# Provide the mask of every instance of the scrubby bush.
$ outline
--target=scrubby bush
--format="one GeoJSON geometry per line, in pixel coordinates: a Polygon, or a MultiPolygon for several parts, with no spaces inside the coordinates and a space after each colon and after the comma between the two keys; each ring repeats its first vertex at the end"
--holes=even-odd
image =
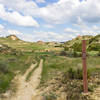
{"type": "Polygon", "coordinates": [[[71,48],[75,51],[80,52],[82,51],[82,42],[78,43],[74,43],[71,48]]]}
{"type": "Polygon", "coordinates": [[[60,56],[66,56],[67,55],[66,51],[61,51],[60,56]]]}
{"type": "Polygon", "coordinates": [[[79,53],[75,51],[73,53],[73,57],[81,57],[82,55],[82,53],[79,53]]]}
{"type": "Polygon", "coordinates": [[[73,79],[75,78],[76,73],[74,69],[73,68],[69,68],[68,71],[67,75],[68,73],[68,78],[73,79]]]}
{"type": "Polygon", "coordinates": [[[68,48],[65,44],[64,49],[64,51],[69,51],[69,46],[68,48]]]}
{"type": "Polygon", "coordinates": [[[82,53],[81,52],[71,51],[61,51],[60,56],[64,56],[71,57],[81,57],[82,55],[82,53]]]}
{"type": "MultiPolygon", "coordinates": [[[[68,78],[71,79],[83,79],[83,69],[81,68],[73,69],[75,68],[69,68],[67,74],[68,78]]],[[[90,73],[91,73],[89,69],[87,72],[87,77],[90,78],[90,73]]]]}
{"type": "Polygon", "coordinates": [[[98,41],[97,37],[94,37],[89,40],[89,44],[91,44],[93,42],[97,42],[98,41]]]}
{"type": "Polygon", "coordinates": [[[13,73],[6,73],[8,74],[4,74],[0,75],[0,93],[5,92],[10,86],[11,81],[13,78],[14,77],[13,73]]]}
{"type": "Polygon", "coordinates": [[[0,93],[5,92],[10,86],[11,80],[13,79],[14,75],[9,69],[7,65],[8,64],[6,64],[2,62],[0,62],[0,93]]]}
{"type": "Polygon", "coordinates": [[[90,51],[99,51],[100,49],[100,43],[93,43],[90,45],[89,46],[87,50],[90,51]]]}
{"type": "Polygon", "coordinates": [[[5,73],[5,74],[9,72],[9,71],[6,64],[5,63],[1,63],[0,61],[0,72],[5,73]]]}
{"type": "Polygon", "coordinates": [[[98,56],[100,56],[100,51],[99,49],[98,56]]]}

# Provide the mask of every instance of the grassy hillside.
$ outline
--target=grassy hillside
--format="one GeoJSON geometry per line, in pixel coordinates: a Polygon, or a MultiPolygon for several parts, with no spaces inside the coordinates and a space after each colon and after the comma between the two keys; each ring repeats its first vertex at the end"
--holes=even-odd
{"type": "Polygon", "coordinates": [[[63,46],[66,52],[67,51],[72,51],[81,52],[82,50],[82,41],[83,39],[87,40],[87,51],[90,51],[88,52],[93,51],[100,51],[100,35],[96,35],[98,36],[81,36],[66,42],[66,44],[65,42],[63,46]]]}
{"type": "Polygon", "coordinates": [[[46,46],[44,45],[40,45],[36,43],[27,42],[17,39],[18,40],[13,40],[10,38],[0,38],[0,44],[3,44],[8,45],[8,46],[13,48],[16,49],[24,51],[29,51],[36,50],[40,50],[46,48],[46,46]]]}
{"type": "Polygon", "coordinates": [[[6,38],[2,38],[1,36],[0,40],[0,44],[3,44],[8,46],[14,49],[20,50],[23,51],[31,52],[31,51],[35,52],[33,51],[41,51],[46,50],[44,51],[49,50],[47,51],[52,50],[54,49],[55,50],[58,50],[62,48],[58,48],[56,49],[55,46],[56,45],[47,45],[49,44],[44,42],[43,44],[39,44],[38,42],[26,42],[19,39],[15,36],[13,35],[15,38],[14,40],[12,37],[12,35],[7,37],[6,38]]]}

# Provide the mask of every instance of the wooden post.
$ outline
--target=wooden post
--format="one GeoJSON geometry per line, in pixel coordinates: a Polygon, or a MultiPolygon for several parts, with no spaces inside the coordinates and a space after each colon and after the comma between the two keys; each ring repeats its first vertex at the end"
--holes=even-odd
{"type": "Polygon", "coordinates": [[[86,58],[86,40],[82,40],[82,54],[83,66],[83,83],[84,93],[87,93],[88,92],[88,88],[87,75],[87,71],[86,58]]]}

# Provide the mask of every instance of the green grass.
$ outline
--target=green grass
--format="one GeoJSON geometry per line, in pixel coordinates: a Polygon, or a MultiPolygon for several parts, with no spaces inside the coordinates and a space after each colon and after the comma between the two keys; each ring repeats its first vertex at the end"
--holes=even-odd
{"type": "MultiPolygon", "coordinates": [[[[0,89],[2,92],[6,91],[9,87],[12,79],[13,79],[16,74],[17,70],[18,72],[19,70],[20,74],[26,73],[25,72],[29,67],[32,63],[34,63],[39,62],[41,58],[44,59],[43,66],[42,76],[41,80],[41,84],[45,82],[55,76],[56,76],[56,72],[59,71],[66,73],[70,69],[68,68],[73,68],[75,70],[79,68],[82,69],[82,58],[80,57],[76,58],[74,57],[70,57],[60,56],[54,52],[39,52],[35,53],[29,52],[23,52],[23,54],[16,56],[18,55],[4,54],[0,54],[0,62],[4,64],[6,67],[6,69],[4,71],[8,70],[8,74],[6,74],[1,71],[0,74],[0,89]],[[9,76],[10,74],[10,78],[9,76]]],[[[95,73],[99,73],[100,75],[100,57],[94,56],[96,57],[92,56],[89,56],[87,59],[87,65],[88,69],[91,73],[91,76],[95,74],[95,73]]],[[[30,78],[32,74],[38,66],[40,64],[38,63],[36,67],[32,69],[32,70],[28,75],[26,79],[27,82],[30,78]]]]}
{"type": "Polygon", "coordinates": [[[26,81],[29,81],[30,79],[30,78],[34,72],[39,66],[39,62],[37,62],[37,64],[28,74],[26,78],[26,81]]]}
{"type": "MultiPolygon", "coordinates": [[[[41,88],[42,86],[46,87],[46,82],[47,84],[49,80],[55,80],[54,82],[56,81],[55,77],[57,78],[57,82],[59,82],[59,83],[62,87],[65,86],[67,87],[64,87],[64,93],[65,91],[67,95],[68,93],[67,98],[70,100],[80,100],[81,97],[82,99],[87,100],[86,97],[81,94],[83,91],[83,77],[82,62],[82,58],[80,57],[76,58],[71,57],[59,56],[52,53],[51,56],[50,54],[47,55],[49,56],[45,57],[45,60],[43,66],[42,76],[40,86],[41,88]],[[59,74],[58,73],[58,72],[63,72],[59,74]],[[58,75],[60,76],[57,76],[58,75]]],[[[95,87],[98,86],[99,86],[98,84],[100,84],[100,79],[97,85],[97,83],[95,81],[95,76],[97,76],[97,74],[100,78],[100,57],[96,56],[95,57],[93,56],[89,56],[88,58],[87,56],[87,60],[88,76],[88,88],[89,92],[93,92],[95,87]],[[94,79],[94,83],[93,81],[94,79]]],[[[47,95],[49,94],[47,91],[47,94],[45,93],[46,98],[51,100],[53,97],[51,95],[47,95]]],[[[53,90],[49,91],[55,94],[56,93],[55,90],[52,89],[53,90]]],[[[55,82],[54,86],[56,84],[55,82]]],[[[57,96],[55,95],[54,95],[55,97],[57,96]]],[[[51,85],[52,87],[52,82],[51,85]]],[[[58,89],[57,91],[59,91],[58,89]]],[[[48,84],[47,85],[48,87],[48,84]]]]}
{"type": "Polygon", "coordinates": [[[52,49],[53,46],[48,46],[50,45],[44,44],[42,45],[35,42],[31,43],[33,42],[27,42],[20,40],[12,40],[8,38],[0,38],[0,44],[4,44],[9,46],[10,47],[14,49],[25,51],[29,51],[27,52],[32,51],[39,51],[47,49],[52,49]]]}
{"type": "Polygon", "coordinates": [[[89,56],[98,56],[98,53],[100,52],[96,51],[91,51],[87,53],[89,56]]]}
{"type": "MultiPolygon", "coordinates": [[[[69,57],[59,56],[53,55],[55,56],[51,55],[51,57],[49,54],[49,56],[45,58],[43,69],[41,81],[41,83],[47,82],[46,81],[55,76],[57,71],[60,71],[66,73],[64,72],[68,73],[66,72],[70,69],[68,68],[73,68],[74,70],[78,69],[82,69],[82,59],[81,57],[75,58],[69,57]]],[[[87,58],[87,67],[89,71],[90,74],[91,72],[91,76],[96,73],[100,73],[100,66],[99,68],[100,64],[100,57],[91,57],[93,56],[87,58]]]]}
{"type": "Polygon", "coordinates": [[[14,78],[14,74],[12,73],[7,73],[5,74],[0,74],[0,93],[4,92],[8,89],[10,88],[10,84],[12,79],[14,78]]]}
{"type": "Polygon", "coordinates": [[[26,71],[30,66],[34,59],[33,58],[33,54],[31,53],[25,53],[22,55],[17,55],[19,56],[8,54],[0,54],[0,93],[4,92],[11,87],[10,86],[12,80],[15,76],[17,72],[20,72],[20,74],[24,74],[26,71]]]}
{"type": "Polygon", "coordinates": [[[0,61],[6,63],[8,67],[8,70],[9,68],[12,72],[15,71],[19,70],[21,73],[24,73],[29,66],[32,62],[33,58],[32,60],[32,54],[29,54],[25,53],[27,54],[24,53],[23,55],[19,55],[19,56],[7,54],[6,55],[4,54],[0,54],[0,61]]]}
{"type": "Polygon", "coordinates": [[[83,67],[79,65],[81,65],[81,59],[79,58],[75,59],[77,58],[72,58],[57,56],[53,56],[51,57],[46,58],[46,61],[45,59],[43,69],[41,82],[44,82],[50,78],[56,75],[53,74],[57,74],[54,72],[59,71],[66,72],[67,71],[69,67],[74,67],[75,68],[77,66],[83,67]]]}

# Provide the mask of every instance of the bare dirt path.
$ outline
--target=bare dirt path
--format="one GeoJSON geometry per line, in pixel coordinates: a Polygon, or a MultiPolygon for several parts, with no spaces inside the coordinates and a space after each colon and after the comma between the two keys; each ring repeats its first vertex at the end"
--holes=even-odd
{"type": "Polygon", "coordinates": [[[37,94],[36,93],[36,89],[40,82],[41,74],[42,70],[43,60],[41,60],[39,66],[33,73],[31,77],[29,82],[27,82],[25,81],[26,77],[31,70],[36,66],[36,64],[34,65],[32,64],[31,66],[24,75],[18,78],[18,82],[19,86],[18,84],[18,89],[15,96],[10,99],[11,100],[32,100],[33,95],[37,94]]]}
{"type": "Polygon", "coordinates": [[[100,100],[100,87],[98,88],[97,88],[91,96],[91,99],[94,100],[100,100]]]}

